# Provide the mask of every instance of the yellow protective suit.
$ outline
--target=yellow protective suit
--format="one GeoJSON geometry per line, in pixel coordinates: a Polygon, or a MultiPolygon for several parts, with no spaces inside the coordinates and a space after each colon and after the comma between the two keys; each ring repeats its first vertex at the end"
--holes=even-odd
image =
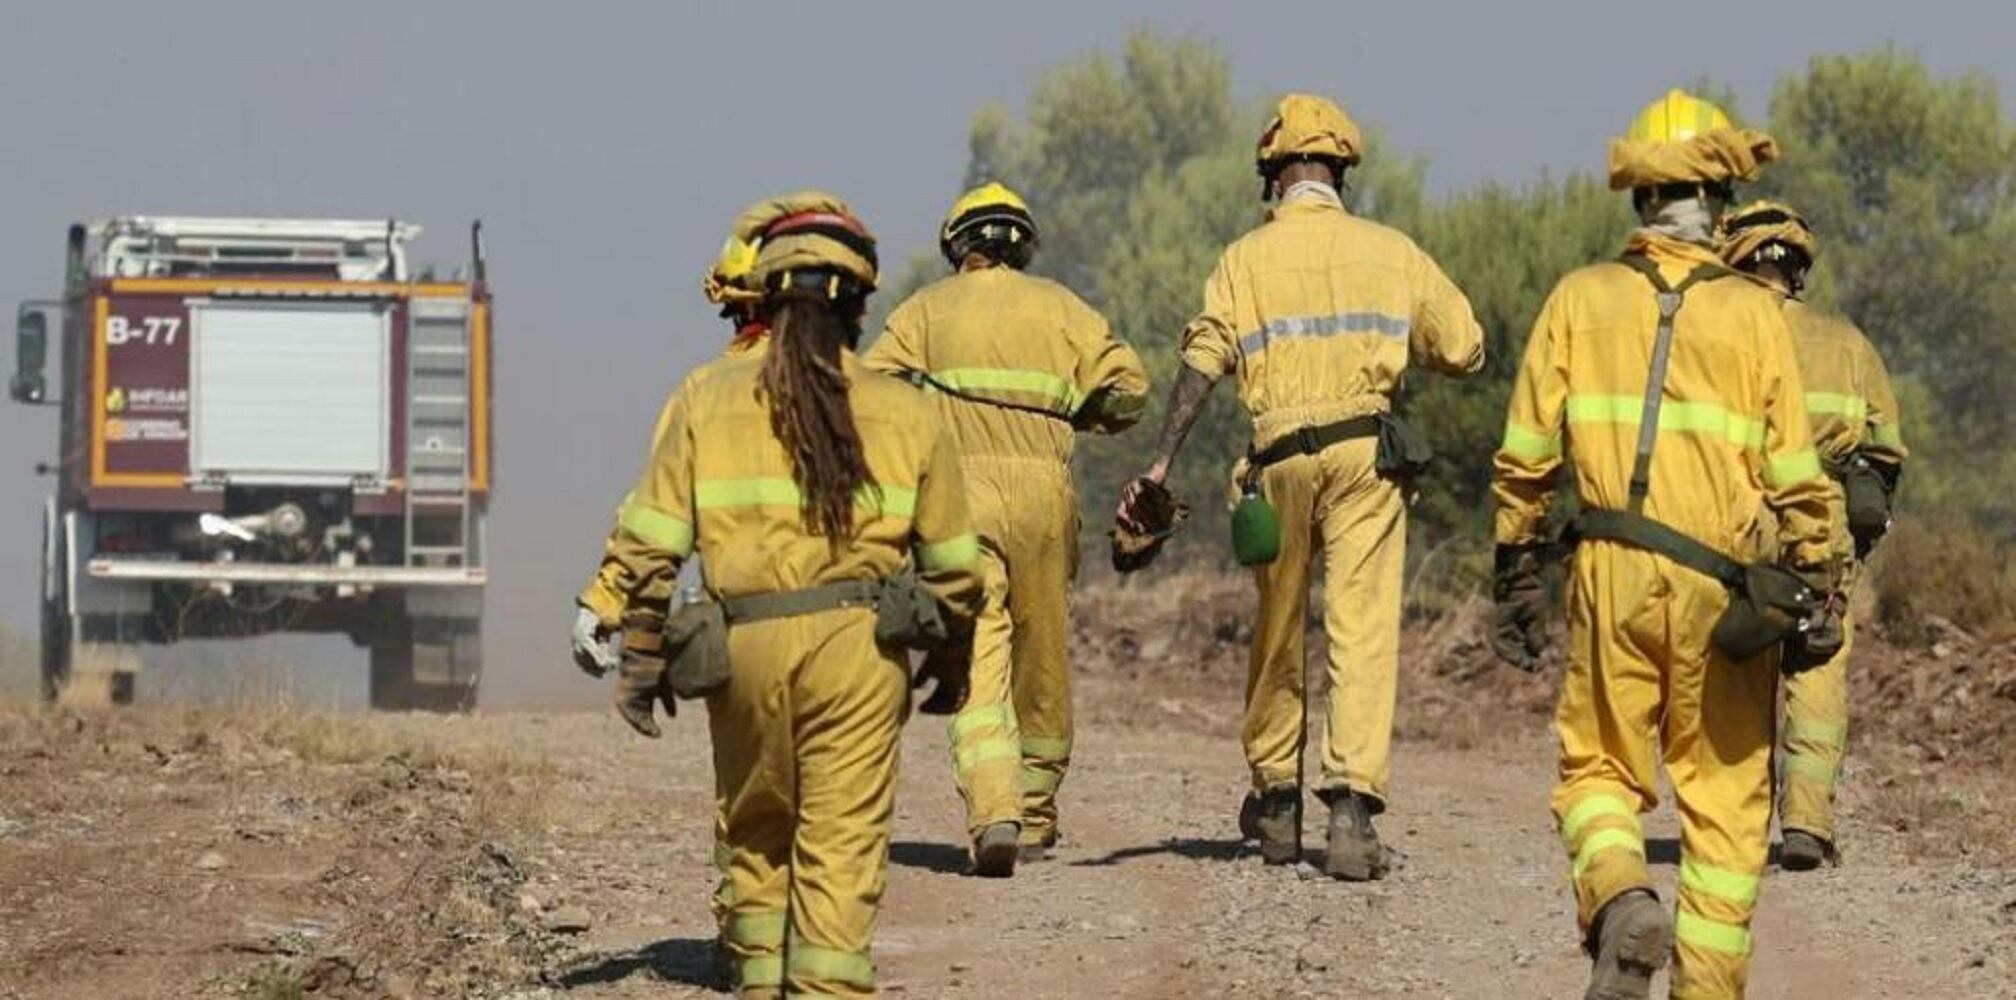
{"type": "MultiPolygon", "coordinates": [[[[1387,410],[1410,360],[1451,375],[1475,374],[1483,364],[1482,332],[1465,297],[1411,240],[1395,230],[1353,217],[1327,192],[1287,197],[1268,222],[1228,247],[1204,288],[1204,308],[1185,330],[1181,356],[1185,365],[1212,379],[1234,374],[1254,429],[1255,447],[1264,447],[1299,429],[1387,410]]],[[[1304,734],[1304,630],[1310,567],[1319,552],[1324,562],[1329,691],[1319,791],[1355,791],[1383,804],[1387,791],[1391,729],[1396,686],[1405,540],[1405,502],[1400,487],[1374,472],[1374,441],[1356,438],[1267,468],[1261,488],[1279,513],[1282,535],[1279,559],[1255,570],[1260,604],[1249,665],[1243,741],[1256,790],[1299,785],[1304,734]]]]}
{"type": "MultiPolygon", "coordinates": [[[[900,723],[907,711],[907,673],[903,652],[878,646],[871,609],[845,609],[734,626],[729,634],[732,681],[708,701],[728,884],[725,935],[743,997],[875,995],[870,940],[884,882],[900,723]]],[[[768,412],[757,393],[761,354],[703,365],[669,401],[652,459],[620,515],[616,541],[579,601],[614,627],[628,601],[673,576],[684,557],[700,554],[707,588],[716,597],[756,595],[897,574],[913,557],[922,581],[958,617],[977,613],[981,593],[977,550],[952,441],[933,409],[908,387],[864,369],[850,352],[842,362],[869,466],[880,488],[862,492],[857,536],[837,553],[805,528],[790,459],[770,431],[768,412]]]]}
{"type": "MultiPolygon", "coordinates": [[[[1711,628],[1729,600],[1721,584],[1658,554],[1608,541],[1589,541],[1577,550],[1569,582],[1570,662],[1556,716],[1561,761],[1552,805],[1570,856],[1579,920],[1586,935],[1601,908],[1625,891],[1651,887],[1638,815],[1657,804],[1657,762],[1663,757],[1681,809],[1682,841],[1674,997],[1741,997],[1751,950],[1749,924],[1768,854],[1776,670],[1769,658],[1732,664],[1709,643],[1711,628]]],[[[1760,551],[1764,510],[1775,512],[1784,551],[1795,566],[1820,567],[1830,562],[1830,504],[1837,491],[1813,450],[1789,334],[1775,295],[1734,274],[1692,286],[1678,314],[1644,513],[1743,561],[1760,551]]],[[[1625,509],[1658,314],[1654,289],[1645,276],[1618,262],[1573,271],[1556,286],[1536,322],[1510,400],[1504,443],[1495,459],[1496,535],[1501,545],[1537,543],[1565,456],[1585,506],[1625,509]]],[[[1707,249],[1639,231],[1626,248],[1652,259],[1670,285],[1717,258],[1707,249]]]]}
{"type": "Polygon", "coordinates": [[[1114,433],[1135,423],[1144,407],[1148,384],[1137,353],[1112,337],[1106,321],[1063,285],[1002,266],[966,269],[920,290],[890,314],[885,332],[863,359],[868,366],[893,373],[922,373],[959,448],[972,512],[980,535],[991,597],[976,624],[969,699],[950,723],[955,775],[967,806],[969,835],[997,822],[1018,822],[1024,844],[1048,845],[1056,840],[1057,794],[1069,765],[1074,736],[1070,674],[1066,655],[1071,588],[1077,568],[1078,511],[1069,468],[1077,427],[1114,433]]]}
{"type": "MultiPolygon", "coordinates": [[[[1899,467],[1908,455],[1902,441],[1900,412],[1882,360],[1862,332],[1843,317],[1788,297],[1783,307],[1805,389],[1805,407],[1822,463],[1838,464],[1860,451],[1899,467]]],[[[1785,684],[1784,727],[1784,772],[1780,806],[1781,827],[1809,832],[1830,844],[1835,843],[1833,801],[1845,751],[1849,720],[1847,669],[1853,637],[1853,619],[1842,621],[1844,642],[1838,653],[1825,664],[1788,678],[1785,684]]],[[[1845,529],[1845,510],[1835,506],[1835,557],[1845,568],[1842,591],[1849,593],[1858,574],[1853,541],[1845,529]]]]}

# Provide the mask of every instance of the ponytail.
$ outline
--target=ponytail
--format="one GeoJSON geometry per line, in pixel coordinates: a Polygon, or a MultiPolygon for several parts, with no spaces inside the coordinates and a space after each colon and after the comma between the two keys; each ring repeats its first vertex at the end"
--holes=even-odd
{"type": "Polygon", "coordinates": [[[772,431],[791,457],[793,477],[803,498],[804,526],[808,532],[826,537],[835,552],[855,536],[855,502],[861,494],[879,495],[879,487],[869,469],[840,361],[842,347],[852,347],[860,337],[860,299],[836,300],[788,288],[773,295],[770,313],[771,345],[759,377],[759,386],[768,403],[772,431]]]}

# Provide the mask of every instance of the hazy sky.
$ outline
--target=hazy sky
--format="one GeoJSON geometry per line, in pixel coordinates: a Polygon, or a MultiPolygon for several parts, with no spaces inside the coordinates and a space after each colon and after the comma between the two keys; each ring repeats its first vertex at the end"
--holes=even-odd
{"type": "MultiPolygon", "coordinates": [[[[489,689],[503,700],[599,695],[574,677],[563,652],[569,597],[589,572],[612,507],[637,469],[652,413],[681,372],[717,349],[724,331],[697,293],[697,278],[741,204],[773,191],[814,184],[846,195],[883,239],[887,261],[929,249],[935,223],[961,177],[969,115],[988,100],[1018,102],[1033,74],[1145,25],[1212,38],[1230,55],[1242,96],[1305,88],[1333,95],[1381,131],[1394,153],[1427,155],[1437,189],[1600,166],[1604,141],[1662,89],[1706,74],[1733,86],[1751,112],[1764,109],[1772,80],[1816,54],[1895,44],[1922,54],[1939,73],[1986,69],[2008,90],[2016,75],[2016,6],[1880,0],[1695,5],[1278,2],[1266,4],[1028,0],[998,4],[526,4],[351,0],[339,4],[15,2],[0,36],[0,135],[9,153],[0,192],[0,302],[57,293],[65,227],[73,220],[123,213],[399,217],[427,226],[419,257],[459,262],[470,217],[486,219],[498,307],[499,490],[493,520],[489,689]]],[[[54,451],[54,413],[9,405],[0,419],[0,564],[0,620],[32,632],[39,505],[48,485],[30,470],[54,451]]]]}

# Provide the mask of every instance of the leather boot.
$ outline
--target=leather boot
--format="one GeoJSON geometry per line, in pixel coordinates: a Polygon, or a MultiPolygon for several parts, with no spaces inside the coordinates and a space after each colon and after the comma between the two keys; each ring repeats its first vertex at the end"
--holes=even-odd
{"type": "Polygon", "coordinates": [[[1815,869],[1833,858],[1833,846],[1818,836],[1807,831],[1795,829],[1788,829],[1784,831],[1780,857],[1780,866],[1784,871],[1803,872],[1815,869]]]}
{"type": "Polygon", "coordinates": [[[1372,821],[1375,800],[1346,790],[1326,795],[1330,809],[1324,872],[1332,877],[1348,881],[1367,881],[1381,879],[1389,869],[1386,848],[1380,840],[1372,821]]]}
{"type": "Polygon", "coordinates": [[[1242,839],[1258,840],[1263,860],[1269,864],[1292,864],[1300,859],[1303,802],[1300,789],[1295,786],[1284,786],[1260,792],[1249,792],[1240,808],[1239,825],[1242,839]]]}
{"type": "Polygon", "coordinates": [[[1011,877],[1020,854],[1018,823],[1001,822],[988,825],[975,840],[973,851],[974,873],[980,877],[1003,878],[1011,877]]]}
{"type": "Polygon", "coordinates": [[[1644,1000],[1649,996],[1652,976],[1667,963],[1673,944],[1672,917],[1649,890],[1632,890],[1611,900],[1598,915],[1591,941],[1593,960],[1591,976],[1584,1000],[1644,1000]]]}

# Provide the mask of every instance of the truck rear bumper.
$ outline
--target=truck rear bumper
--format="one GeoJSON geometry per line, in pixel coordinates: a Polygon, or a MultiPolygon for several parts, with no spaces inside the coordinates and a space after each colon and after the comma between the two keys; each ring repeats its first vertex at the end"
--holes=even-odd
{"type": "Polygon", "coordinates": [[[393,587],[481,587],[487,582],[487,571],[480,567],[350,566],[229,562],[189,562],[100,559],[89,560],[85,570],[90,577],[103,580],[162,581],[195,583],[268,584],[393,587]]]}

